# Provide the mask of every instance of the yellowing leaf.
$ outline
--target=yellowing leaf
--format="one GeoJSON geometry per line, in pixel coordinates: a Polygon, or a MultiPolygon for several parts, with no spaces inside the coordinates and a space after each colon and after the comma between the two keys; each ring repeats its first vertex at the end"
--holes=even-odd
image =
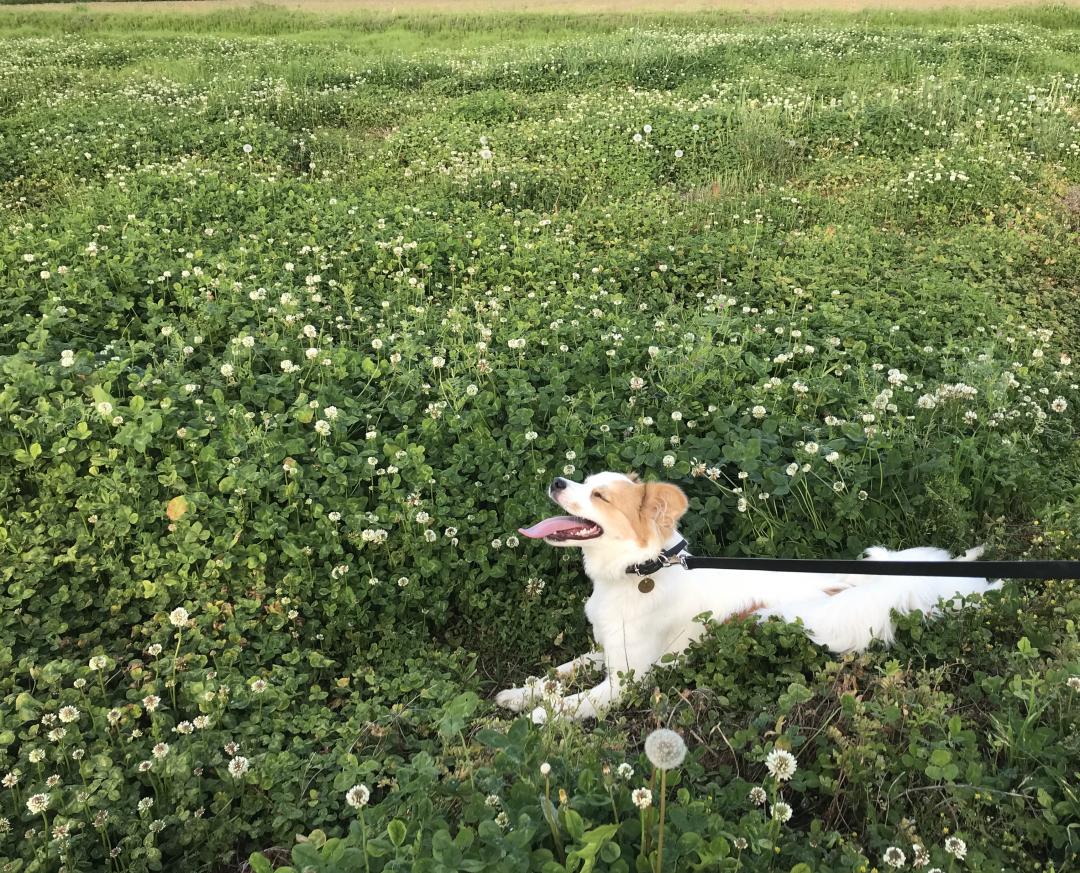
{"type": "Polygon", "coordinates": [[[185,496],[180,495],[169,501],[166,508],[166,514],[171,521],[177,521],[188,511],[189,505],[185,496]]]}

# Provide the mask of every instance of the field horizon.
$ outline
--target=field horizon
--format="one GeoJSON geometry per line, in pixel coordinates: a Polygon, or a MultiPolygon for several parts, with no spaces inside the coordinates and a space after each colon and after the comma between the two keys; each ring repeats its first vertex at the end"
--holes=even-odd
{"type": "Polygon", "coordinates": [[[496,0],[255,0],[95,0],[85,3],[0,3],[0,10],[45,11],[53,14],[86,10],[132,14],[162,13],[207,14],[225,10],[283,10],[319,15],[375,14],[408,15],[420,12],[444,15],[506,15],[590,15],[599,14],[616,16],[661,15],[686,16],[714,13],[742,14],[763,19],[774,18],[778,14],[827,12],[888,14],[899,12],[940,13],[961,10],[981,10],[1080,9],[1080,0],[1058,0],[1052,3],[1045,0],[665,0],[496,0]]]}

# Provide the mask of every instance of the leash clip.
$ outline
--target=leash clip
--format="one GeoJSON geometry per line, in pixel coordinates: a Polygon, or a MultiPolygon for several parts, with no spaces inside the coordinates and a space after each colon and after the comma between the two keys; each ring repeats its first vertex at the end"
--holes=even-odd
{"type": "Polygon", "coordinates": [[[681,552],[675,555],[669,555],[662,553],[661,558],[664,567],[670,566],[679,565],[684,569],[688,569],[687,564],[686,555],[681,552]]]}

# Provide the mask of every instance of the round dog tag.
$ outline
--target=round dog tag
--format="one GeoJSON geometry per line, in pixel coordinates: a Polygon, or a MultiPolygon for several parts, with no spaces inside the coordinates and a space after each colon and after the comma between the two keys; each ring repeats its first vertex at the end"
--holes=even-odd
{"type": "Polygon", "coordinates": [[[654,579],[650,577],[646,577],[639,582],[637,587],[641,593],[649,593],[654,589],[655,585],[654,579]]]}

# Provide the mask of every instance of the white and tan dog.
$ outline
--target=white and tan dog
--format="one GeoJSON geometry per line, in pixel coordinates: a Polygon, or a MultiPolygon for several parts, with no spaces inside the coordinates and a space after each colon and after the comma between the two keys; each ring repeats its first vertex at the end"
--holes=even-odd
{"type": "MultiPolygon", "coordinates": [[[[900,577],[696,569],[690,571],[676,564],[649,574],[652,585],[626,568],[652,559],[683,541],[675,526],[689,505],[685,494],[672,483],[638,481],[637,476],[608,472],[591,475],[581,484],[557,477],[549,489],[549,496],[571,515],[549,518],[519,532],[552,545],[582,548],[585,570],[594,585],[585,607],[599,649],[556,667],[556,675],[565,679],[585,665],[603,666],[607,676],[594,689],[556,699],[555,712],[577,719],[597,718],[618,701],[629,675],[639,681],[667,653],[679,653],[702,634],[705,624],[694,618],[706,613],[721,623],[736,617],[777,615],[790,622],[800,618],[810,639],[836,652],[865,649],[874,639],[892,642],[891,610],[931,612],[942,597],[980,593],[1000,585],[981,578],[900,577]]],[[[948,560],[951,556],[942,549],[922,547],[893,552],[883,548],[867,549],[867,560],[948,560]]],[[[520,712],[541,699],[541,684],[532,682],[523,687],[507,689],[496,695],[496,704],[520,712]]],[[[531,716],[540,723],[546,718],[547,709],[537,705],[531,716]]],[[[983,552],[979,547],[954,560],[974,560],[983,552]]]]}

